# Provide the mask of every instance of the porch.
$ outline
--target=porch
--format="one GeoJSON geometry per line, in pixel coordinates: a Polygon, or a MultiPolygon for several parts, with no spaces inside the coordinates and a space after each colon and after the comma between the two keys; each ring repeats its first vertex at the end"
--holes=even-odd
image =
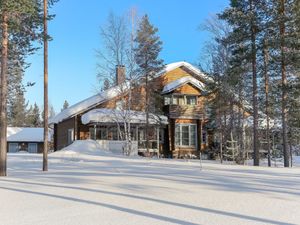
{"type": "Polygon", "coordinates": [[[149,138],[148,145],[149,152],[147,152],[146,129],[146,116],[144,112],[132,111],[125,111],[109,109],[94,109],[82,116],[82,123],[87,125],[89,128],[89,138],[97,141],[107,149],[110,148],[109,150],[121,152],[126,146],[130,142],[133,149],[137,149],[137,154],[142,155],[158,155],[163,151],[165,142],[165,129],[168,122],[167,118],[164,116],[159,116],[151,114],[149,115],[148,138],[149,138]]]}

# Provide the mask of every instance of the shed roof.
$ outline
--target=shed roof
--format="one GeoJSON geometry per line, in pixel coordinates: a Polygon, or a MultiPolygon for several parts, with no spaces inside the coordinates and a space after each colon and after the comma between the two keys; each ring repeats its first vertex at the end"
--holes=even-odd
{"type": "Polygon", "coordinates": [[[23,127],[8,127],[7,130],[7,141],[10,142],[43,142],[43,136],[44,128],[23,127]]]}

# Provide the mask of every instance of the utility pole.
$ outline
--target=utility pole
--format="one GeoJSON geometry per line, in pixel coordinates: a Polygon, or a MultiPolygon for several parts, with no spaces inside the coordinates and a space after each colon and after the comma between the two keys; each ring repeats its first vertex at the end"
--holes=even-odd
{"type": "Polygon", "coordinates": [[[43,171],[48,171],[48,36],[47,17],[47,0],[44,0],[44,139],[43,158],[43,171]]]}

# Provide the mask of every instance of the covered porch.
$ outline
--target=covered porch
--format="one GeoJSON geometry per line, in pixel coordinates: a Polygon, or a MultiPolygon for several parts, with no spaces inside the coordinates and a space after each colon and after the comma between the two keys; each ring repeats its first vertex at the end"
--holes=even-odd
{"type": "Polygon", "coordinates": [[[165,142],[165,129],[168,122],[167,117],[159,115],[149,114],[149,119],[148,134],[149,140],[148,144],[149,148],[149,152],[147,152],[146,129],[146,115],[144,112],[136,111],[132,111],[109,109],[94,109],[82,116],[82,123],[89,126],[89,138],[97,141],[102,144],[111,148],[122,148],[122,143],[125,144],[130,141],[134,148],[137,148],[138,155],[144,155],[148,154],[155,155],[159,155],[163,150],[165,142]]]}

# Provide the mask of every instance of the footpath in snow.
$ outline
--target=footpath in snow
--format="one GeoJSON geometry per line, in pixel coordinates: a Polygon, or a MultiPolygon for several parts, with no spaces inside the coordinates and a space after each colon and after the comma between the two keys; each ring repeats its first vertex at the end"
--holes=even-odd
{"type": "Polygon", "coordinates": [[[0,225],[71,225],[134,224],[138,225],[182,224],[192,225],[199,224],[290,224],[300,224],[300,168],[275,168],[229,165],[221,165],[215,162],[204,161],[201,168],[198,160],[172,160],[168,159],[128,158],[124,156],[119,156],[99,150],[97,144],[92,141],[76,142],[63,151],[56,152],[49,155],[49,172],[41,172],[42,156],[37,154],[8,154],[8,177],[0,178],[0,197],[2,204],[0,212],[1,220],[0,225]]]}

